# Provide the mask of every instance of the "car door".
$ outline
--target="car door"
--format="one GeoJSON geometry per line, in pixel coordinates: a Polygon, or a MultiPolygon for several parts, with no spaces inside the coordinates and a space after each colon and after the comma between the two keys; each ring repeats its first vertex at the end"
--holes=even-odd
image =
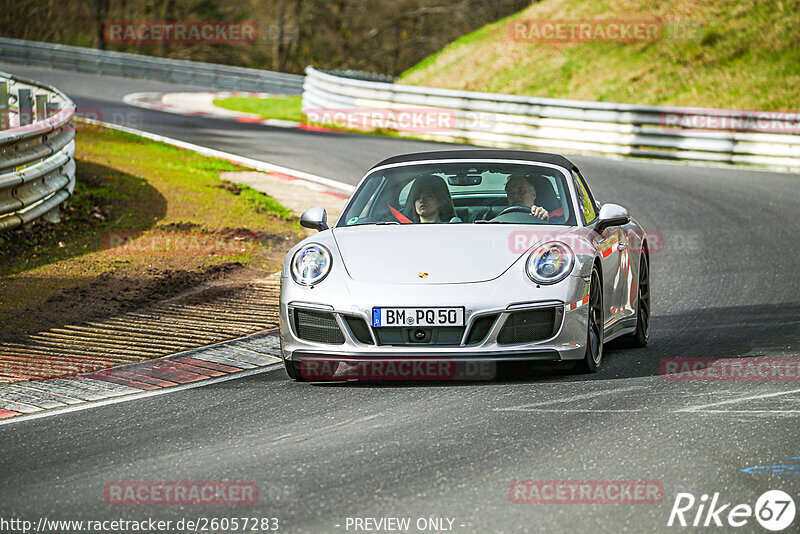
{"type": "MultiPolygon", "coordinates": [[[[593,237],[593,244],[600,254],[602,267],[604,319],[604,326],[609,326],[616,321],[616,312],[619,307],[618,300],[620,289],[624,284],[624,280],[620,280],[620,244],[624,238],[623,233],[619,227],[608,227],[601,233],[595,233],[593,237]]],[[[598,216],[597,204],[591,192],[577,169],[572,168],[572,176],[575,186],[580,215],[587,226],[591,226],[596,220],[598,216]]]]}

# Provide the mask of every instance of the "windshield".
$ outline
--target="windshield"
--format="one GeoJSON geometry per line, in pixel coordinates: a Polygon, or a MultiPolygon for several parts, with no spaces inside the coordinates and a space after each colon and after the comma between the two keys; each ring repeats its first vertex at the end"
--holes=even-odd
{"type": "Polygon", "coordinates": [[[375,171],[364,180],[339,220],[337,226],[354,226],[366,224],[416,224],[423,223],[446,224],[545,224],[571,226],[576,224],[564,170],[559,167],[516,163],[470,163],[460,162],[408,165],[375,171]]]}

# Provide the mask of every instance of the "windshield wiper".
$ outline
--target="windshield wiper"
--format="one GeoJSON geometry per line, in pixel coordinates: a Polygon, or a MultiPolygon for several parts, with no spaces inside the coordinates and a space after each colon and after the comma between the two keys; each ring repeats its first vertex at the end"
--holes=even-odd
{"type": "Polygon", "coordinates": [[[368,222],[360,222],[360,221],[356,224],[348,225],[348,227],[362,226],[377,225],[396,225],[400,224],[399,222],[391,221],[368,222]]]}

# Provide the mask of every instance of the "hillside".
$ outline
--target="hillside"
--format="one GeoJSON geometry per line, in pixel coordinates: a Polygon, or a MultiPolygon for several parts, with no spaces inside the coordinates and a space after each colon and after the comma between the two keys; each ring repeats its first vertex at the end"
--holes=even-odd
{"type": "Polygon", "coordinates": [[[548,97],[661,105],[700,106],[724,108],[796,111],[800,97],[800,0],[662,0],[657,3],[646,0],[544,0],[511,16],[466,35],[402,74],[400,83],[458,89],[548,97]],[[660,21],[662,29],[659,39],[648,42],[542,42],[540,35],[545,20],[594,21],[602,19],[660,21]],[[536,19],[538,24],[523,23],[515,40],[509,25],[536,19]]]}

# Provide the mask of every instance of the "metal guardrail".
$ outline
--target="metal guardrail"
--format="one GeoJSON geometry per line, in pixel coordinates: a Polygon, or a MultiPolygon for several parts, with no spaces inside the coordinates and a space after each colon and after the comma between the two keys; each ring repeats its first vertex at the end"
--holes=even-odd
{"type": "Polygon", "coordinates": [[[762,113],[693,108],[665,107],[543,98],[441,89],[364,80],[363,75],[355,78],[307,67],[303,92],[303,108],[338,110],[369,109],[410,109],[418,107],[443,109],[454,114],[453,124],[438,131],[399,132],[433,140],[463,142],[486,146],[597,154],[758,165],[796,172],[800,167],[800,114],[781,114],[782,120],[795,120],[791,133],[767,133],[753,115],[762,113]],[[703,129],[681,127],[681,121],[703,125],[703,129]],[[723,128],[735,122],[749,127],[732,130],[723,128]]]}
{"type": "Polygon", "coordinates": [[[0,60],[29,65],[39,65],[86,72],[140,78],[191,85],[212,89],[293,94],[301,94],[303,85],[303,76],[226,65],[162,58],[126,53],[0,37],[0,60]]]}
{"type": "Polygon", "coordinates": [[[41,218],[56,223],[60,219],[59,206],[71,196],[75,185],[75,164],[73,157],[75,150],[75,129],[71,122],[75,109],[75,103],[54,87],[6,73],[0,72],[0,231],[8,230],[41,218]]]}
{"type": "Polygon", "coordinates": [[[367,81],[393,83],[397,80],[394,76],[372,72],[347,69],[349,70],[344,70],[324,71],[329,74],[346,78],[367,81]]]}

